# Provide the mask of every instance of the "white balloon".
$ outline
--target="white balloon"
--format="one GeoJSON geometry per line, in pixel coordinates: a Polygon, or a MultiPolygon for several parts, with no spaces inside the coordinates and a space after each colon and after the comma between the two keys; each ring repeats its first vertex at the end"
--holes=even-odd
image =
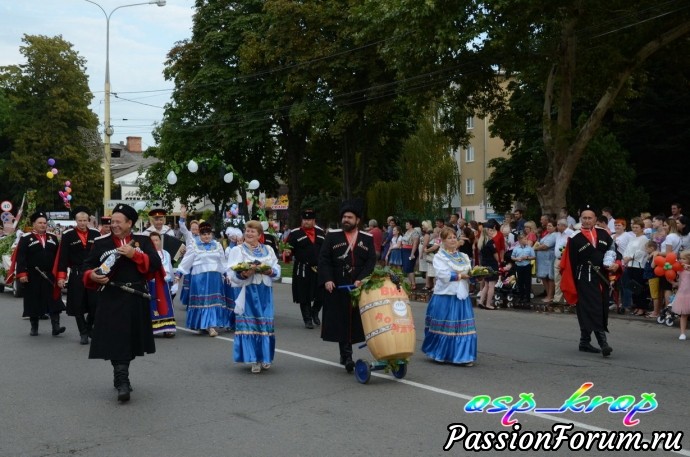
{"type": "Polygon", "coordinates": [[[223,178],[224,182],[227,183],[231,183],[233,180],[234,176],[232,172],[228,173],[226,173],[223,178]]]}
{"type": "Polygon", "coordinates": [[[269,226],[269,225],[267,221],[261,221],[261,224],[263,231],[267,231],[269,226]]]}
{"type": "Polygon", "coordinates": [[[260,184],[258,180],[253,180],[249,182],[248,187],[249,190],[255,190],[259,188],[260,184]]]}
{"type": "Polygon", "coordinates": [[[134,209],[138,211],[140,211],[146,208],[146,202],[142,201],[138,201],[134,206],[134,209]]]}
{"type": "Polygon", "coordinates": [[[190,160],[187,166],[188,170],[193,173],[196,173],[198,170],[198,164],[194,160],[190,160]]]}
{"type": "Polygon", "coordinates": [[[176,184],[177,180],[177,177],[174,171],[170,171],[168,175],[167,176],[167,180],[170,185],[172,185],[176,184]]]}

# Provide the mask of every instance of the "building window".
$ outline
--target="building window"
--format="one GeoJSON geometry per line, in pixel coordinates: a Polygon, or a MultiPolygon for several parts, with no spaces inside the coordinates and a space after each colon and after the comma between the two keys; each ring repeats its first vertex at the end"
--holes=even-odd
{"type": "Polygon", "coordinates": [[[466,179],[466,195],[473,195],[475,192],[475,185],[474,180],[473,178],[470,178],[466,179]]]}
{"type": "Polygon", "coordinates": [[[466,220],[467,222],[471,221],[476,220],[475,215],[475,211],[473,210],[466,210],[465,212],[466,220]]]}
{"type": "Polygon", "coordinates": [[[470,116],[466,119],[467,129],[473,129],[474,127],[474,118],[470,116]]]}
{"type": "Polygon", "coordinates": [[[474,162],[475,158],[475,155],[473,146],[468,146],[466,149],[466,156],[465,161],[468,162],[474,162]]]}

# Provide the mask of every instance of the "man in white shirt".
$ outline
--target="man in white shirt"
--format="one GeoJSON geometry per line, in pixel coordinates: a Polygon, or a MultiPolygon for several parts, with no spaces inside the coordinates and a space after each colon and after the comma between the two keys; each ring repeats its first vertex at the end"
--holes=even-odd
{"type": "Polygon", "coordinates": [[[569,229],[567,219],[559,219],[557,222],[557,236],[554,248],[555,252],[554,273],[555,288],[554,297],[554,303],[560,304],[564,302],[564,298],[560,287],[561,281],[560,261],[563,249],[565,248],[568,238],[573,234],[573,230],[569,229]]]}

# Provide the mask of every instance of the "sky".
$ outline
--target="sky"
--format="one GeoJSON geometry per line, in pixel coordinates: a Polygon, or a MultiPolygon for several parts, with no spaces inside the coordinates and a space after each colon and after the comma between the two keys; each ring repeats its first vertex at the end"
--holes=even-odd
{"type": "MultiPolygon", "coordinates": [[[[194,0],[168,0],[165,7],[147,4],[117,9],[112,15],[110,21],[110,72],[111,92],[132,101],[127,101],[111,96],[111,123],[114,129],[113,142],[126,141],[126,136],[141,136],[143,149],[155,145],[151,132],[155,122],[160,122],[164,112],[162,108],[169,100],[173,84],[163,78],[164,62],[169,51],[177,42],[191,37],[194,0]]],[[[99,135],[103,136],[104,94],[106,55],[106,16],[97,6],[84,0],[0,0],[0,66],[25,63],[19,50],[24,34],[53,36],[62,35],[85,60],[90,89],[94,96],[90,107],[99,117],[99,135]]],[[[149,1],[145,0],[94,0],[108,13],[118,6],[149,1]]]]}

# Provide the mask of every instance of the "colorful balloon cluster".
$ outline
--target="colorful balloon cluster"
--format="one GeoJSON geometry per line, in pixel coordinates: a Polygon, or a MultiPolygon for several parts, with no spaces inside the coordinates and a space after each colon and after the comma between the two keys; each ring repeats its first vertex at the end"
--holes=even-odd
{"type": "Polygon", "coordinates": [[[676,279],[677,273],[683,269],[683,265],[677,261],[676,253],[667,253],[665,257],[660,255],[656,256],[654,259],[654,272],[656,276],[665,277],[669,281],[673,281],[676,279]]]}
{"type": "Polygon", "coordinates": [[[64,191],[58,191],[59,196],[63,199],[63,203],[65,204],[65,207],[69,209],[71,205],[70,203],[73,197],[72,194],[71,182],[69,181],[65,181],[65,186],[64,191]]]}
{"type": "Polygon", "coordinates": [[[53,179],[58,173],[58,169],[54,166],[56,166],[56,160],[52,158],[49,158],[47,162],[49,167],[51,167],[51,169],[47,172],[46,173],[46,177],[49,179],[53,179]]]}

